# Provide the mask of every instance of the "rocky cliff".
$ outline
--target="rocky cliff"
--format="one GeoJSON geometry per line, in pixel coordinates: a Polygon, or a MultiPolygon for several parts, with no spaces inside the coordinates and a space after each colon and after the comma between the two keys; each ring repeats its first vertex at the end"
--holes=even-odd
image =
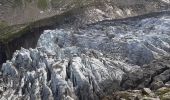
{"type": "MultiPolygon", "coordinates": [[[[170,15],[168,11],[165,13],[161,13],[147,17],[138,17],[112,21],[110,20],[100,22],[88,25],[78,28],[59,28],[52,30],[45,30],[39,39],[36,48],[25,49],[17,50],[13,55],[12,59],[3,64],[1,70],[1,76],[0,91],[2,100],[14,100],[18,99],[20,100],[24,99],[29,100],[100,100],[105,98],[105,96],[110,95],[114,92],[119,90],[134,89],[140,89],[146,87],[148,87],[154,90],[169,84],[170,78],[169,72],[170,70],[169,60],[170,48],[170,15]]],[[[158,100],[162,98],[158,96],[158,100]]],[[[126,99],[130,100],[134,99],[126,99]]]]}
{"type": "Polygon", "coordinates": [[[80,13],[81,18],[82,20],[86,20],[88,22],[94,22],[99,20],[108,19],[122,18],[139,15],[148,13],[152,12],[156,12],[166,10],[170,9],[169,8],[169,0],[118,0],[1,0],[0,3],[0,21],[7,24],[8,25],[13,25],[27,23],[52,16],[65,12],[74,8],[78,8],[78,9],[75,11],[80,13]],[[84,10],[79,12],[79,10],[80,9],[84,9],[84,10]]]}

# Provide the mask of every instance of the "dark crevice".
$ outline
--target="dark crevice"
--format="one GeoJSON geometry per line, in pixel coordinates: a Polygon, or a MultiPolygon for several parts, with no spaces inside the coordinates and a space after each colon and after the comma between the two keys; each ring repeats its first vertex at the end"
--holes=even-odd
{"type": "Polygon", "coordinates": [[[7,57],[5,50],[5,46],[1,43],[0,44],[0,67],[1,69],[1,64],[6,61],[7,57]]]}
{"type": "Polygon", "coordinates": [[[66,68],[66,76],[67,74],[66,80],[70,79],[71,77],[71,62],[72,64],[71,59],[68,63],[68,66],[66,68]]]}
{"type": "Polygon", "coordinates": [[[51,79],[51,72],[49,68],[47,68],[47,81],[49,82],[51,79]]]}

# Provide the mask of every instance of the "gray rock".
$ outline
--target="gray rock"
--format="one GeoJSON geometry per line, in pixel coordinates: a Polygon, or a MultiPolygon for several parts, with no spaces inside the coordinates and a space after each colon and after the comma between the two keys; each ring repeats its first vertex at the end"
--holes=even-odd
{"type": "Polygon", "coordinates": [[[160,88],[164,86],[164,83],[161,81],[156,81],[158,82],[154,82],[151,84],[151,88],[155,90],[160,88]]]}
{"type": "Polygon", "coordinates": [[[143,88],[142,90],[143,94],[148,95],[152,97],[156,96],[155,95],[149,88],[143,88]]]}

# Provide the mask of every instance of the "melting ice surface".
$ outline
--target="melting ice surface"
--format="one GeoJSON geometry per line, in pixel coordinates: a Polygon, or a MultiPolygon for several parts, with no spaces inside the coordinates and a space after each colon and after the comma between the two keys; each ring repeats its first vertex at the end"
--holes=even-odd
{"type": "Polygon", "coordinates": [[[106,55],[110,55],[112,58],[116,59],[120,58],[121,61],[125,58],[131,63],[139,65],[142,65],[148,63],[154,59],[154,58],[162,56],[169,55],[170,49],[170,41],[169,37],[170,33],[170,20],[169,16],[163,16],[165,17],[157,18],[150,18],[144,19],[140,21],[131,21],[130,23],[126,23],[120,22],[117,24],[113,22],[106,22],[99,24],[91,26],[85,29],[80,29],[79,32],[74,33],[74,31],[68,31],[60,29],[61,30],[55,29],[57,30],[46,30],[39,40],[38,45],[38,46],[47,48],[46,49],[46,50],[56,52],[56,48],[60,48],[65,50],[63,51],[68,51],[80,54],[89,49],[96,50],[106,55]]]}
{"type": "Polygon", "coordinates": [[[87,27],[81,28],[77,31],[71,30],[58,29],[52,30],[47,30],[41,35],[39,40],[37,44],[37,48],[28,50],[23,48],[20,50],[15,52],[11,61],[8,61],[2,65],[3,76],[8,79],[4,84],[8,87],[2,98],[27,98],[31,100],[35,100],[39,99],[46,100],[48,99],[53,100],[71,100],[75,99],[88,100],[96,100],[101,99],[103,95],[110,93],[115,89],[119,88],[119,84],[122,78],[122,75],[134,71],[139,70],[142,65],[150,63],[152,60],[160,58],[165,56],[169,56],[170,48],[170,16],[162,16],[164,17],[152,18],[148,18],[140,20],[132,20],[116,22],[112,21],[106,21],[91,25],[87,27]]]}

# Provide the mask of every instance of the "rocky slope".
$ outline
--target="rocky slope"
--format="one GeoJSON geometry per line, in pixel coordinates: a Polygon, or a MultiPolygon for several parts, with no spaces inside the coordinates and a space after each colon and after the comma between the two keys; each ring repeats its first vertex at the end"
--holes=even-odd
{"type": "Polygon", "coordinates": [[[170,98],[170,88],[169,86],[165,86],[163,87],[162,87],[154,91],[152,91],[148,88],[144,88],[140,90],[134,90],[118,91],[116,92],[111,95],[107,96],[101,100],[169,100],[170,98]]]}
{"type": "Polygon", "coordinates": [[[78,12],[81,13],[77,16],[80,18],[84,21],[87,21],[88,23],[98,21],[98,20],[109,19],[121,18],[139,15],[148,13],[152,12],[156,12],[166,10],[170,9],[169,8],[170,4],[169,0],[139,0],[141,1],[133,0],[1,0],[0,3],[0,21],[4,22],[9,25],[13,25],[25,23],[29,23],[29,22],[38,20],[44,18],[45,18],[65,12],[74,8],[79,8],[74,12],[78,12]],[[79,9],[84,9],[84,10],[79,12],[79,9]]]}
{"type": "Polygon", "coordinates": [[[74,29],[67,28],[63,29],[45,30],[38,40],[37,47],[34,49],[24,49],[18,50],[13,54],[13,58],[2,65],[1,72],[0,92],[2,100],[22,100],[20,99],[29,100],[96,100],[100,100],[118,90],[137,89],[148,87],[152,89],[157,89],[164,86],[169,83],[170,79],[169,71],[170,71],[169,59],[170,49],[170,16],[168,12],[166,14],[162,14],[156,17],[155,16],[142,19],[130,19],[114,21],[104,21],[89,25],[80,28],[74,29]]]}

